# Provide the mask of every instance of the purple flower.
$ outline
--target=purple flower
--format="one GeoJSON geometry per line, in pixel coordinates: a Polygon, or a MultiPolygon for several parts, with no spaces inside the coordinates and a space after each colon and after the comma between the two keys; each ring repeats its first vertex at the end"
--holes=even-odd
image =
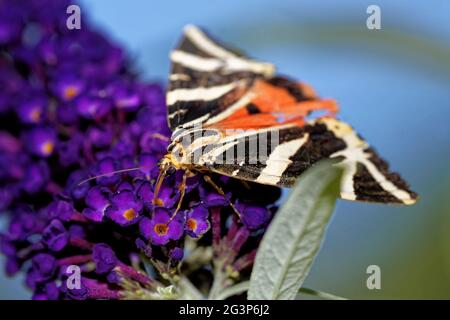
{"type": "MultiPolygon", "coordinates": [[[[130,155],[125,155],[127,156],[124,156],[119,159],[120,165],[121,168],[126,169],[135,169],[136,167],[135,159],[134,157],[130,155]]],[[[140,175],[136,174],[138,171],[133,170],[127,172],[127,175],[134,178],[139,176],[140,175]]]]}
{"type": "Polygon", "coordinates": [[[87,133],[89,142],[93,144],[95,146],[100,148],[105,147],[111,144],[113,137],[113,131],[111,127],[106,125],[104,126],[91,126],[89,129],[87,133]]]}
{"type": "Polygon", "coordinates": [[[43,232],[42,237],[44,243],[48,246],[50,250],[57,252],[62,250],[67,244],[69,240],[69,235],[66,230],[62,223],[59,220],[53,219],[43,232]]]}
{"type": "Polygon", "coordinates": [[[63,101],[70,101],[79,95],[80,95],[83,90],[85,85],[83,81],[79,78],[71,76],[64,76],[57,80],[56,80],[53,86],[54,93],[63,101]]]}
{"type": "Polygon", "coordinates": [[[139,158],[139,162],[140,172],[143,173],[145,179],[150,180],[152,171],[157,165],[157,160],[154,155],[147,153],[142,153],[139,158]]]}
{"type": "Polygon", "coordinates": [[[137,193],[137,195],[146,205],[151,207],[152,205],[154,195],[152,186],[151,185],[148,181],[143,181],[138,188],[137,193]]]}
{"type": "Polygon", "coordinates": [[[31,282],[33,286],[37,283],[44,282],[52,278],[55,273],[57,265],[56,264],[56,259],[52,255],[44,253],[39,253],[32,258],[32,266],[28,274],[27,278],[27,282],[31,282]]]}
{"type": "Polygon", "coordinates": [[[218,207],[227,206],[230,204],[230,200],[231,194],[223,195],[220,194],[216,192],[207,192],[204,188],[200,188],[200,196],[204,205],[208,208],[213,207],[218,207]]]}
{"type": "Polygon", "coordinates": [[[67,283],[63,282],[62,290],[67,296],[67,298],[74,300],[86,300],[88,297],[88,289],[82,282],[80,288],[70,288],[72,289],[67,288],[67,283]]]}
{"type": "Polygon", "coordinates": [[[55,65],[58,61],[57,51],[56,45],[53,37],[44,36],[41,40],[37,47],[37,49],[40,55],[45,63],[51,65],[55,65]]]}
{"type": "Polygon", "coordinates": [[[150,131],[153,133],[157,132],[161,134],[166,135],[170,132],[167,125],[165,110],[164,94],[162,94],[163,100],[156,103],[159,105],[151,104],[149,105],[155,107],[151,107],[147,106],[143,108],[138,112],[137,121],[142,128],[146,131],[150,131]]]}
{"type": "MultiPolygon", "coordinates": [[[[185,187],[185,192],[188,193],[192,190],[197,188],[200,187],[199,189],[199,193],[201,198],[203,197],[203,192],[204,188],[200,186],[200,177],[197,175],[191,177],[187,177],[185,187]]],[[[175,184],[178,189],[180,188],[183,178],[184,174],[185,174],[184,170],[179,170],[175,172],[175,184]]]]}
{"type": "MultiPolygon", "coordinates": [[[[156,84],[152,83],[145,83],[140,85],[139,89],[141,92],[142,98],[145,102],[147,106],[153,106],[156,111],[160,114],[165,114],[165,92],[162,87],[156,84]]],[[[147,107],[142,109],[151,109],[147,107]]]]}
{"type": "Polygon", "coordinates": [[[90,188],[90,186],[89,182],[82,183],[87,177],[88,179],[88,177],[85,171],[81,170],[76,170],[71,173],[68,178],[67,183],[66,192],[72,197],[77,200],[84,198],[90,188]]]}
{"type": "Polygon", "coordinates": [[[82,96],[84,97],[79,98],[77,102],[77,108],[80,115],[85,118],[90,119],[97,119],[102,117],[106,115],[111,109],[111,105],[109,101],[103,98],[97,97],[88,97],[82,96]]]}
{"type": "Polygon", "coordinates": [[[162,184],[160,189],[158,193],[158,196],[155,203],[153,204],[156,206],[160,206],[168,208],[172,208],[177,202],[179,198],[180,194],[176,189],[175,192],[173,187],[169,182],[165,181],[162,184]]]}
{"type": "Polygon", "coordinates": [[[133,224],[137,222],[139,218],[143,205],[141,201],[137,198],[133,192],[128,190],[125,190],[114,194],[111,198],[111,206],[106,209],[105,213],[109,218],[117,223],[122,226],[125,226],[133,224]]]}
{"type": "Polygon", "coordinates": [[[38,287],[36,292],[33,295],[32,299],[35,300],[57,300],[59,297],[60,292],[55,282],[49,282],[42,286],[43,287],[38,287]]]}
{"type": "Polygon", "coordinates": [[[2,234],[1,236],[0,234],[0,252],[6,255],[7,256],[13,256],[17,253],[17,249],[14,244],[7,236],[2,234]]]}
{"type": "Polygon", "coordinates": [[[14,40],[20,37],[22,29],[20,9],[19,7],[13,5],[9,8],[5,8],[7,7],[3,3],[3,7],[0,7],[0,44],[5,44],[14,40]]]}
{"type": "Polygon", "coordinates": [[[156,133],[152,131],[148,131],[143,133],[139,141],[139,145],[142,150],[146,152],[153,152],[159,154],[161,154],[165,152],[167,148],[168,142],[169,141],[164,139],[160,136],[154,134],[156,133]]]}
{"type": "Polygon", "coordinates": [[[93,279],[82,277],[81,282],[80,288],[76,288],[72,289],[67,288],[67,284],[64,280],[61,290],[66,296],[67,298],[75,300],[98,299],[119,299],[119,292],[108,288],[107,284],[98,281],[93,279]]]}
{"type": "Polygon", "coordinates": [[[59,156],[60,162],[63,166],[68,166],[74,164],[78,162],[79,156],[82,146],[84,137],[80,134],[76,134],[67,141],[61,142],[57,145],[57,152],[59,156]]]}
{"type": "Polygon", "coordinates": [[[235,208],[240,212],[242,221],[247,228],[253,230],[261,228],[265,226],[269,222],[271,215],[268,209],[264,207],[249,205],[238,203],[235,208]]]}
{"type": "Polygon", "coordinates": [[[49,179],[49,169],[47,163],[43,162],[44,161],[40,161],[36,163],[30,163],[27,167],[24,175],[24,179],[22,179],[20,186],[25,191],[29,194],[34,194],[41,190],[47,183],[49,179]]]}
{"type": "Polygon", "coordinates": [[[116,81],[118,82],[112,84],[108,90],[112,96],[116,107],[119,109],[127,111],[135,111],[138,107],[141,101],[139,95],[129,83],[122,82],[116,81]]]}
{"type": "Polygon", "coordinates": [[[72,204],[68,199],[62,197],[58,197],[47,207],[46,212],[48,217],[54,219],[56,218],[63,221],[69,221],[73,217],[76,212],[72,204]]]}
{"type": "Polygon", "coordinates": [[[179,247],[174,247],[176,248],[171,249],[169,253],[170,258],[175,261],[180,261],[182,260],[184,255],[184,251],[183,249],[179,247]]]}
{"type": "Polygon", "coordinates": [[[95,167],[92,171],[93,176],[100,176],[95,180],[101,185],[112,185],[116,183],[120,180],[120,176],[114,172],[118,170],[117,162],[111,157],[105,157],[99,161],[95,167]]]}
{"type": "Polygon", "coordinates": [[[23,123],[28,124],[33,124],[40,123],[44,118],[44,111],[47,105],[47,102],[44,96],[38,95],[40,96],[33,96],[27,99],[18,106],[17,111],[18,116],[23,123]]]}
{"type": "Polygon", "coordinates": [[[84,238],[86,237],[86,233],[83,227],[79,225],[71,225],[68,230],[68,231],[70,238],[84,238]]]}
{"type": "Polygon", "coordinates": [[[137,238],[135,242],[137,248],[141,250],[147,257],[152,257],[152,249],[151,245],[146,243],[145,241],[140,238],[137,238]]]}
{"type": "Polygon", "coordinates": [[[13,191],[8,188],[4,187],[0,187],[0,212],[1,212],[7,209],[11,204],[14,199],[14,195],[13,191]]]}
{"type": "Polygon", "coordinates": [[[8,231],[8,237],[13,240],[25,240],[31,235],[42,231],[45,226],[46,221],[42,219],[38,212],[33,211],[30,206],[20,205],[15,208],[12,218],[9,224],[8,231]]]}
{"type": "Polygon", "coordinates": [[[96,272],[100,274],[108,273],[108,272],[112,271],[117,264],[118,260],[114,252],[111,247],[104,243],[100,243],[95,245],[93,249],[93,260],[96,265],[96,272]]]}
{"type": "Polygon", "coordinates": [[[186,219],[185,230],[188,235],[192,237],[197,238],[201,236],[209,230],[210,226],[208,219],[209,214],[208,209],[204,206],[200,204],[192,209],[186,213],[186,219]]]}
{"type": "Polygon", "coordinates": [[[20,269],[21,266],[18,261],[15,257],[8,257],[5,266],[5,271],[6,275],[11,276],[15,275],[20,269]]]}
{"type": "Polygon", "coordinates": [[[116,189],[117,192],[126,191],[124,190],[133,191],[134,189],[134,188],[133,184],[128,181],[125,180],[125,181],[120,182],[116,189]]]}
{"type": "Polygon", "coordinates": [[[184,216],[182,214],[178,214],[174,219],[170,220],[170,212],[167,208],[160,207],[155,208],[151,219],[143,218],[140,223],[140,229],[141,233],[146,239],[150,239],[153,244],[158,245],[163,245],[167,244],[171,240],[176,240],[180,239],[183,234],[183,228],[185,220],[184,216]]]}
{"type": "Polygon", "coordinates": [[[37,128],[30,129],[24,136],[23,140],[27,148],[30,152],[34,154],[42,157],[46,157],[50,156],[53,152],[55,147],[56,139],[56,135],[54,130],[50,128],[46,127],[35,127],[37,128]]]}
{"type": "Polygon", "coordinates": [[[117,272],[113,270],[114,271],[109,272],[106,277],[108,282],[114,284],[120,284],[120,282],[121,278],[117,272]]]}
{"type": "Polygon", "coordinates": [[[56,111],[58,121],[62,123],[62,124],[71,125],[75,124],[78,120],[79,116],[77,110],[75,106],[71,104],[61,104],[63,105],[58,105],[56,111]]]}
{"type": "Polygon", "coordinates": [[[108,190],[106,188],[98,187],[92,187],[88,192],[85,199],[86,204],[88,207],[83,210],[82,214],[91,220],[98,222],[102,221],[105,214],[106,209],[110,203],[108,198],[109,194],[108,190]]]}
{"type": "Polygon", "coordinates": [[[16,154],[20,151],[22,147],[20,143],[19,139],[18,139],[8,132],[4,131],[0,131],[0,150],[2,153],[0,153],[0,155],[5,152],[4,156],[7,153],[12,154],[16,154]]]}

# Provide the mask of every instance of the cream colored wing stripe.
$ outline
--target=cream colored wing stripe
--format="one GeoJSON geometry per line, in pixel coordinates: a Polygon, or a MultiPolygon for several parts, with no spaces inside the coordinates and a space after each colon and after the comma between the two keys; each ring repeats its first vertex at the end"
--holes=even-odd
{"type": "Polygon", "coordinates": [[[281,178],[283,173],[292,162],[289,158],[295,154],[307,141],[309,137],[309,134],[304,134],[302,138],[291,140],[281,144],[274,148],[272,152],[266,162],[266,166],[261,172],[259,176],[257,177],[256,182],[275,185],[279,182],[281,178]]]}

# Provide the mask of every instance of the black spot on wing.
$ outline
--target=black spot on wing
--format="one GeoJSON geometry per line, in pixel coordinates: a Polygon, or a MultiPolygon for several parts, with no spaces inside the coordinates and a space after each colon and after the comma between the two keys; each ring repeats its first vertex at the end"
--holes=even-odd
{"type": "Polygon", "coordinates": [[[296,81],[288,79],[288,78],[280,76],[279,76],[268,79],[267,82],[275,86],[286,89],[298,102],[310,100],[312,99],[306,96],[306,95],[296,81]]]}
{"type": "Polygon", "coordinates": [[[257,105],[253,104],[254,103],[249,103],[246,107],[246,109],[249,115],[250,114],[257,114],[261,112],[257,105]]]}

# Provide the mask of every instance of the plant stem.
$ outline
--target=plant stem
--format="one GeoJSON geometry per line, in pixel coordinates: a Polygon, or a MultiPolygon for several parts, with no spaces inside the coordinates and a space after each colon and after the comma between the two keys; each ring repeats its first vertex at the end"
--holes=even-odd
{"type": "Polygon", "coordinates": [[[345,298],[341,297],[325,292],[311,289],[302,287],[299,291],[299,294],[302,294],[309,295],[324,299],[331,300],[348,300],[345,298]]]}
{"type": "Polygon", "coordinates": [[[182,291],[182,299],[193,300],[204,300],[205,298],[203,294],[195,287],[187,277],[182,276],[179,281],[179,285],[182,291]]]}
{"type": "Polygon", "coordinates": [[[208,300],[217,300],[220,293],[224,288],[224,284],[226,279],[226,277],[223,271],[223,262],[217,262],[215,266],[214,279],[208,296],[208,300]]]}

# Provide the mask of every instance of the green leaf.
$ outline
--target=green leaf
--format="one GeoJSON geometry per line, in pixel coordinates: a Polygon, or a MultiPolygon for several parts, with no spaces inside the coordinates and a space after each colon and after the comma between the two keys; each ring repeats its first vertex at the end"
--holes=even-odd
{"type": "Polygon", "coordinates": [[[264,236],[256,256],[251,276],[248,294],[248,299],[295,299],[298,292],[310,270],[314,258],[319,250],[327,224],[330,218],[337,198],[339,194],[339,185],[341,174],[341,169],[333,165],[333,161],[327,160],[315,165],[299,178],[285,203],[275,216],[264,236]]]}
{"type": "Polygon", "coordinates": [[[307,288],[300,288],[299,292],[298,293],[300,294],[309,295],[323,299],[332,300],[348,300],[348,299],[341,297],[325,292],[311,289],[307,288]]]}

